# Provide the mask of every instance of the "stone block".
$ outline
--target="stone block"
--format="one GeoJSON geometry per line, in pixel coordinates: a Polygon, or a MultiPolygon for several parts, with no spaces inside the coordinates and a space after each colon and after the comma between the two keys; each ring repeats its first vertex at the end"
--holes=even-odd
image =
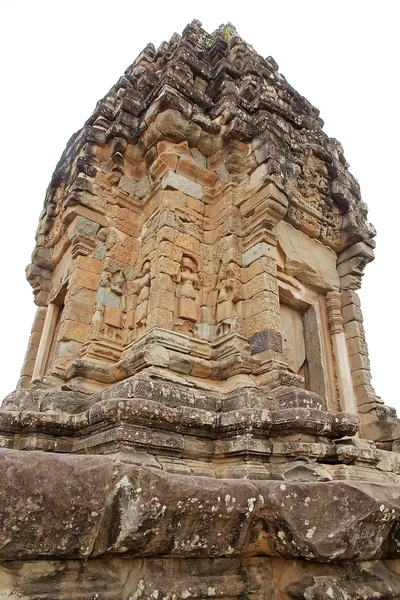
{"type": "Polygon", "coordinates": [[[27,376],[31,377],[32,376],[35,364],[35,360],[33,359],[28,359],[24,361],[21,371],[21,376],[27,376]]]}
{"type": "Polygon", "coordinates": [[[277,294],[278,292],[278,287],[276,278],[266,273],[261,273],[257,275],[249,281],[243,286],[244,296],[246,300],[251,298],[260,292],[265,291],[271,292],[277,294]]]}
{"type": "Polygon", "coordinates": [[[130,195],[133,195],[135,191],[136,187],[136,181],[128,177],[124,176],[122,176],[119,181],[119,188],[125,192],[130,195]]]}
{"type": "Polygon", "coordinates": [[[354,244],[342,252],[338,255],[337,264],[340,265],[355,258],[364,260],[364,265],[374,259],[374,254],[373,249],[369,246],[362,242],[357,242],[359,243],[354,244]]]}
{"type": "Polygon", "coordinates": [[[201,199],[203,196],[203,187],[199,184],[192,181],[172,171],[168,171],[168,173],[162,178],[161,183],[161,189],[170,189],[177,190],[189,196],[191,196],[197,199],[201,199]]]}
{"type": "MultiPolygon", "coordinates": [[[[171,257],[173,252],[173,243],[169,241],[163,240],[157,244],[157,255],[158,257],[163,256],[171,257]]],[[[147,253],[144,249],[143,253],[144,256],[148,255],[148,251],[147,253]]],[[[155,248],[155,244],[154,242],[154,246],[155,248]]]]}
{"type": "Polygon", "coordinates": [[[253,225],[257,226],[261,225],[272,232],[287,212],[288,204],[287,196],[272,183],[268,183],[267,185],[255,193],[250,195],[241,206],[241,213],[243,217],[250,218],[253,225]]]}
{"type": "MultiPolygon", "coordinates": [[[[348,275],[352,275],[356,278],[362,277],[364,264],[360,264],[360,258],[354,258],[349,260],[348,260],[337,265],[337,269],[339,276],[341,279],[341,288],[346,290],[347,289],[354,289],[343,286],[343,282],[344,278],[348,275]]],[[[360,284],[359,282],[358,286],[359,288],[360,284]]]]}
{"type": "Polygon", "coordinates": [[[194,160],[198,166],[203,168],[207,168],[207,160],[206,156],[199,151],[198,148],[191,148],[190,152],[194,160]]]}
{"type": "Polygon", "coordinates": [[[263,257],[269,258],[275,260],[276,256],[276,248],[273,246],[265,242],[259,242],[249,249],[242,254],[242,266],[247,267],[253,263],[257,260],[263,257]]]}
{"type": "Polygon", "coordinates": [[[249,338],[255,334],[267,330],[273,330],[279,332],[280,330],[280,323],[279,314],[265,310],[261,313],[259,313],[247,321],[246,326],[246,334],[249,338]]]}
{"type": "Polygon", "coordinates": [[[175,237],[174,244],[184,249],[197,256],[201,255],[200,254],[200,244],[199,240],[189,235],[184,233],[178,232],[175,237]]]}
{"type": "MultiPolygon", "coordinates": [[[[42,307],[43,307],[47,306],[48,302],[48,292],[43,290],[42,290],[37,293],[35,293],[34,297],[34,301],[37,306],[42,307]]],[[[43,284],[41,281],[41,285],[43,286],[43,284]]]]}
{"type": "Polygon", "coordinates": [[[93,256],[93,258],[100,261],[104,258],[105,254],[105,244],[103,243],[99,243],[98,245],[97,243],[93,256]]]}
{"type": "Polygon", "coordinates": [[[212,136],[204,132],[202,132],[199,139],[197,146],[197,148],[201,153],[207,157],[211,155],[213,153],[214,149],[214,142],[212,136]]]}
{"type": "Polygon", "coordinates": [[[361,306],[360,298],[356,292],[352,290],[348,290],[346,291],[341,293],[341,301],[342,307],[344,307],[350,304],[353,304],[359,307],[361,306]]]}
{"type": "Polygon", "coordinates": [[[109,252],[109,257],[125,265],[129,265],[134,264],[135,253],[132,252],[129,248],[125,248],[118,244],[114,244],[111,248],[109,252]]]}
{"type": "Polygon", "coordinates": [[[67,293],[65,301],[66,303],[70,299],[75,302],[82,304],[93,305],[95,301],[96,295],[96,291],[85,288],[78,285],[71,285],[67,293]]]}
{"type": "Polygon", "coordinates": [[[282,338],[281,333],[273,330],[264,330],[253,335],[249,337],[249,342],[251,349],[251,354],[257,354],[263,352],[267,350],[271,350],[275,352],[282,352],[282,338]]]}
{"type": "Polygon", "coordinates": [[[338,274],[336,268],[336,254],[320,242],[311,238],[288,223],[281,221],[276,227],[278,242],[285,258],[285,270],[287,274],[295,277],[304,284],[309,285],[318,291],[325,292],[332,290],[339,290],[340,286],[338,274]]]}
{"type": "Polygon", "coordinates": [[[151,186],[150,181],[148,176],[145,176],[138,182],[135,191],[135,195],[142,199],[147,195],[151,188],[151,186]]]}
{"type": "Polygon", "coordinates": [[[363,368],[365,369],[358,369],[354,371],[352,371],[352,378],[354,386],[355,387],[356,387],[363,384],[370,384],[371,380],[371,374],[368,369],[363,368]]]}
{"type": "Polygon", "coordinates": [[[195,181],[201,185],[208,188],[212,188],[216,186],[218,182],[218,177],[215,172],[204,168],[200,168],[195,181]]]}
{"type": "Polygon", "coordinates": [[[40,394],[32,390],[21,389],[17,389],[6,396],[1,404],[1,410],[6,411],[39,411],[40,409],[41,399],[40,394]]]}
{"type": "Polygon", "coordinates": [[[109,288],[99,287],[96,294],[96,303],[102,304],[103,306],[107,306],[119,309],[120,307],[121,300],[120,296],[111,291],[109,288]]]}
{"type": "Polygon", "coordinates": [[[45,269],[52,270],[54,269],[55,265],[52,259],[52,249],[44,247],[37,246],[34,251],[32,255],[32,262],[41,267],[45,269]]]}
{"type": "Polygon", "coordinates": [[[68,302],[64,309],[63,318],[85,324],[89,324],[91,319],[93,310],[91,306],[87,304],[81,304],[71,300],[72,301],[68,302]]]}
{"type": "Polygon", "coordinates": [[[341,291],[354,290],[358,290],[361,286],[361,274],[349,273],[351,274],[341,275],[340,278],[340,287],[341,291]]]}
{"type": "Polygon", "coordinates": [[[78,268],[77,268],[72,271],[70,282],[71,281],[72,286],[73,284],[92,290],[97,290],[99,282],[99,277],[97,274],[88,272],[78,268]]]}
{"type": "Polygon", "coordinates": [[[166,173],[170,170],[175,171],[176,167],[178,163],[179,157],[174,154],[170,152],[163,152],[150,165],[149,170],[149,174],[152,180],[158,180],[166,173]]]}
{"type": "Polygon", "coordinates": [[[96,236],[97,233],[100,228],[100,224],[82,216],[77,216],[71,224],[68,229],[68,234],[69,240],[76,236],[80,236],[92,239],[96,236]]]}
{"type": "Polygon", "coordinates": [[[180,319],[187,320],[191,322],[196,322],[198,317],[199,309],[198,303],[192,299],[183,297],[179,297],[178,301],[178,305],[177,316],[180,319]]]}
{"type": "MultiPolygon", "coordinates": [[[[364,339],[365,335],[365,331],[363,326],[360,322],[353,320],[344,323],[344,329],[346,336],[347,340],[350,340],[357,337],[364,339]]],[[[350,316],[349,311],[346,316],[350,316]]]]}
{"type": "Polygon", "coordinates": [[[175,236],[175,232],[173,228],[172,227],[162,226],[157,233],[156,243],[158,244],[163,241],[166,241],[173,242],[175,236]]]}
{"type": "MultiPolygon", "coordinates": [[[[56,547],[58,558],[69,556],[72,550],[77,555],[90,554],[92,545],[90,541],[99,525],[102,517],[102,508],[110,488],[112,473],[112,463],[106,464],[101,457],[90,457],[87,463],[84,476],[78,474],[80,461],[74,461],[72,457],[43,452],[29,453],[15,452],[6,456],[2,453],[2,496],[7,492],[8,498],[13,497],[18,498],[24,486],[26,498],[36,498],[36,502],[23,502],[24,506],[16,502],[14,512],[7,516],[3,513],[0,518],[3,525],[3,534],[9,529],[15,533],[12,541],[2,558],[19,554],[19,558],[38,557],[38,548],[42,548],[41,557],[52,555],[56,547]],[[38,499],[37,481],[46,482],[46,492],[38,499]],[[54,519],[49,516],[54,514],[54,508],[62,527],[55,526],[54,519]],[[21,535],[22,522],[25,534],[21,535]],[[34,469],[31,462],[36,458],[34,469]],[[26,461],[26,456],[30,454],[30,460],[26,461]]],[[[3,497],[1,503],[3,511],[7,511],[7,503],[3,497]]]]}
{"type": "Polygon", "coordinates": [[[152,308],[158,308],[165,309],[171,312],[171,309],[174,305],[174,294],[170,291],[165,288],[161,289],[156,289],[152,296],[152,308]]]}
{"type": "Polygon", "coordinates": [[[188,374],[191,372],[194,365],[194,359],[186,354],[182,354],[177,352],[170,351],[169,354],[170,357],[169,368],[174,371],[184,374],[188,374]]]}
{"type": "Polygon", "coordinates": [[[109,306],[105,306],[104,310],[103,319],[104,324],[110,325],[117,328],[122,328],[122,320],[123,314],[120,309],[109,306]]]}
{"type": "Polygon", "coordinates": [[[182,176],[191,181],[195,181],[200,169],[200,167],[190,158],[186,156],[181,156],[177,164],[176,171],[177,174],[182,176]]]}
{"type": "Polygon", "coordinates": [[[209,378],[215,378],[216,373],[217,369],[214,364],[211,363],[211,361],[197,358],[194,362],[191,372],[192,377],[209,378]]]}
{"type": "Polygon", "coordinates": [[[360,369],[370,370],[370,362],[368,356],[360,354],[355,354],[351,356],[350,357],[350,365],[353,372],[357,371],[360,369]]]}
{"type": "Polygon", "coordinates": [[[352,321],[357,321],[358,323],[362,323],[363,321],[363,317],[362,312],[360,307],[353,304],[350,304],[344,307],[343,306],[342,312],[344,323],[346,324],[352,321]]]}
{"type": "Polygon", "coordinates": [[[362,383],[359,385],[355,386],[354,390],[357,400],[358,406],[376,401],[377,397],[374,389],[370,383],[362,383]]]}
{"type": "MultiPolygon", "coordinates": [[[[166,138],[176,142],[186,141],[191,147],[198,146],[202,133],[201,127],[183,117],[183,116],[178,110],[168,109],[156,116],[155,123],[157,128],[166,138]]],[[[199,148],[202,152],[204,151],[199,148]]]]}
{"type": "Polygon", "coordinates": [[[203,201],[199,200],[196,199],[191,196],[187,196],[186,199],[186,203],[189,209],[190,209],[198,213],[198,214],[203,216],[205,212],[205,205],[203,201]]]}
{"type": "Polygon", "coordinates": [[[29,340],[29,345],[35,346],[38,347],[41,339],[41,335],[43,335],[39,332],[33,332],[30,337],[29,340]]]}
{"type": "Polygon", "coordinates": [[[58,346],[57,357],[65,359],[64,358],[72,360],[79,357],[81,348],[82,348],[82,343],[75,341],[69,340],[71,341],[61,341],[58,346]]]}
{"type": "Polygon", "coordinates": [[[155,327],[160,327],[168,329],[173,329],[173,314],[172,310],[167,310],[163,308],[155,308],[150,311],[148,318],[148,323],[147,321],[148,328],[155,327]]]}
{"type": "Polygon", "coordinates": [[[87,331],[87,325],[83,323],[78,322],[69,320],[64,320],[60,328],[59,337],[59,341],[64,341],[73,340],[82,343],[86,341],[87,331]]]}
{"type": "MultiPolygon", "coordinates": [[[[45,318],[38,318],[36,315],[31,331],[33,332],[40,333],[43,331],[44,319],[45,318]]],[[[40,307],[41,309],[46,307],[40,307]]]]}
{"type": "Polygon", "coordinates": [[[241,274],[242,282],[246,283],[255,277],[260,274],[267,275],[275,278],[277,273],[276,262],[273,257],[268,257],[264,256],[252,262],[248,267],[241,269],[241,274]]]}
{"type": "Polygon", "coordinates": [[[153,281],[155,290],[165,290],[171,292],[173,291],[174,287],[174,283],[170,275],[164,273],[160,273],[154,277],[153,281]]]}
{"type": "Polygon", "coordinates": [[[169,152],[177,156],[178,158],[182,156],[187,156],[194,153],[193,152],[194,149],[190,150],[187,141],[183,141],[179,143],[174,143],[168,140],[161,140],[157,145],[157,151],[159,156],[164,152],[169,152]]]}
{"type": "Polygon", "coordinates": [[[255,296],[248,300],[244,300],[244,312],[247,319],[266,310],[267,310],[275,314],[279,315],[279,299],[276,293],[267,291],[262,291],[255,296]]]}
{"type": "Polygon", "coordinates": [[[170,360],[170,356],[168,351],[163,346],[155,344],[146,344],[144,353],[146,361],[148,365],[156,366],[165,368],[169,367],[170,360]]]}
{"type": "Polygon", "coordinates": [[[47,269],[42,268],[35,264],[29,264],[25,270],[26,274],[26,278],[27,278],[29,282],[31,279],[36,277],[45,280],[50,280],[51,278],[51,271],[47,269]]]}
{"type": "Polygon", "coordinates": [[[394,418],[390,418],[383,420],[374,420],[364,425],[363,430],[363,436],[376,442],[392,441],[400,439],[400,419],[394,418]]]}
{"type": "Polygon", "coordinates": [[[215,169],[215,171],[221,183],[226,183],[229,179],[230,175],[228,170],[223,162],[215,169]]]}
{"type": "Polygon", "coordinates": [[[101,266],[101,261],[95,259],[88,256],[78,256],[75,263],[78,268],[88,272],[96,274],[100,274],[101,266]]]}
{"type": "Polygon", "coordinates": [[[347,341],[347,345],[349,356],[356,355],[361,355],[367,357],[368,355],[368,348],[364,338],[360,337],[356,337],[347,341]]]}
{"type": "Polygon", "coordinates": [[[180,267],[180,263],[172,260],[166,257],[161,257],[157,262],[155,269],[155,275],[164,274],[170,275],[172,277],[177,275],[180,267]]]}

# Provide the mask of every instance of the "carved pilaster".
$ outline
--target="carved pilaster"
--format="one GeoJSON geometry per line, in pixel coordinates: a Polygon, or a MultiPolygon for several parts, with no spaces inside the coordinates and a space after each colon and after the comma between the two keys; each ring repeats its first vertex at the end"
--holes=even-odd
{"type": "Polygon", "coordinates": [[[326,294],[326,303],[328,315],[328,320],[330,328],[331,334],[336,334],[343,333],[344,329],[344,322],[342,312],[340,292],[333,291],[326,294]]]}
{"type": "Polygon", "coordinates": [[[342,410],[353,413],[357,413],[357,405],[354,391],[349,358],[344,331],[344,321],[341,306],[341,300],[340,293],[336,291],[331,291],[326,296],[326,302],[334,357],[336,370],[338,388],[342,410]]]}

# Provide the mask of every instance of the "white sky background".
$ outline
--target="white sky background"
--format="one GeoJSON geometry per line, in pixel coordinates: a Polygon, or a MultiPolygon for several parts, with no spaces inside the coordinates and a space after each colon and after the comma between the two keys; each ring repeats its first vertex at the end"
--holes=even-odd
{"type": "Polygon", "coordinates": [[[1,274],[0,314],[2,319],[0,400],[15,387],[23,360],[35,310],[31,289],[23,273],[34,246],[34,235],[51,175],[68,140],[93,112],[95,106],[149,41],[157,46],[196,17],[207,31],[212,32],[222,23],[231,22],[241,36],[263,56],[272,55],[291,84],[320,110],[327,134],[342,142],[352,172],[360,183],[364,201],[370,206],[369,218],[378,231],[376,258],[366,269],[361,296],[375,388],[387,404],[400,408],[398,347],[400,343],[399,284],[397,256],[400,236],[399,151],[399,17],[400,3],[394,1],[342,0],[253,2],[217,1],[187,2],[75,0],[3,0],[0,9],[0,28],[2,141],[0,146],[1,184],[1,225],[0,248],[1,274]]]}

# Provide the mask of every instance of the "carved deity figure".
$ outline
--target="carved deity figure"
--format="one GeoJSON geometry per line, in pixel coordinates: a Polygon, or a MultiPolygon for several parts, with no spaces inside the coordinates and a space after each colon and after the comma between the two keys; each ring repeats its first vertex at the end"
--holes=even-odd
{"type": "Polygon", "coordinates": [[[177,305],[177,318],[194,323],[197,321],[198,305],[197,301],[198,279],[195,262],[187,256],[183,256],[181,263],[181,268],[176,280],[178,284],[176,295],[178,300],[177,305]]]}
{"type": "Polygon", "coordinates": [[[147,318],[149,310],[149,303],[151,283],[151,274],[150,276],[151,266],[150,261],[145,261],[142,267],[142,273],[138,283],[138,296],[135,317],[135,326],[138,336],[142,334],[146,328],[147,324],[147,318]]]}
{"type": "Polygon", "coordinates": [[[124,292],[125,282],[126,280],[124,272],[121,270],[114,273],[111,279],[110,288],[112,292],[120,296],[124,296],[124,292]]]}
{"type": "Polygon", "coordinates": [[[96,304],[92,319],[93,335],[94,339],[108,339],[120,343],[124,340],[122,331],[125,306],[125,285],[126,279],[124,271],[120,270],[113,273],[107,272],[103,272],[100,279],[100,295],[101,301],[96,304]]]}
{"type": "Polygon", "coordinates": [[[242,299],[242,288],[240,282],[237,277],[237,265],[230,263],[226,266],[222,265],[221,266],[217,281],[217,289],[216,320],[220,334],[231,333],[234,323],[238,320],[239,316],[237,308],[237,303],[242,299]]]}
{"type": "Polygon", "coordinates": [[[323,206],[325,196],[327,192],[328,171],[326,166],[323,161],[314,156],[313,152],[309,152],[302,170],[303,172],[300,182],[300,189],[303,196],[309,203],[319,207],[323,206]]]}

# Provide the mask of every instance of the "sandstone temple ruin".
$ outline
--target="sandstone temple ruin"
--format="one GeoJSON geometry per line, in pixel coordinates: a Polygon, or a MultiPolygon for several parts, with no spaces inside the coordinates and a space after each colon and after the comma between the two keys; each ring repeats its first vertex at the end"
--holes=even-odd
{"type": "Polygon", "coordinates": [[[211,598],[261,600],[393,600],[400,597],[400,428],[394,410],[384,405],[373,389],[358,291],[365,266],[373,258],[374,236],[356,179],[350,173],[339,142],[324,134],[318,111],[289,85],[272,58],[261,58],[228,24],[210,35],[195,21],[156,50],[150,43],[98,105],[82,129],[70,139],[49,185],[27,274],[38,306],[18,387],[4,399],[0,416],[0,598],[30,600],[203,600],[211,598]]]}

